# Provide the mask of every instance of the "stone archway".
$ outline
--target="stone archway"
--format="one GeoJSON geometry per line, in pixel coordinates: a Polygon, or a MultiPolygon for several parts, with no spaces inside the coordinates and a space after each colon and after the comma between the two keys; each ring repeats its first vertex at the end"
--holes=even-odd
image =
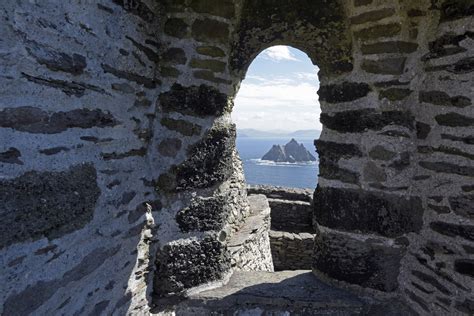
{"type": "MultiPolygon", "coordinates": [[[[428,43],[436,38],[435,29],[439,23],[465,18],[463,9],[447,3],[428,8],[428,3],[394,4],[365,1],[301,1],[297,3],[273,0],[269,1],[239,1],[233,4],[229,1],[192,7],[194,11],[219,16],[213,20],[207,16],[189,23],[192,34],[208,50],[217,47],[223,51],[220,62],[191,63],[193,78],[214,83],[231,100],[251,61],[262,50],[273,45],[291,45],[307,53],[321,68],[321,90],[323,134],[317,145],[321,159],[319,184],[315,197],[315,219],[320,230],[315,243],[317,251],[313,269],[318,274],[367,288],[400,294],[417,305],[416,309],[424,309],[422,296],[429,301],[416,286],[407,285],[403,280],[412,279],[413,269],[420,269],[420,258],[409,254],[419,252],[423,234],[432,234],[425,221],[426,191],[417,182],[432,178],[424,171],[453,173],[468,177],[468,169],[456,171],[449,164],[421,161],[420,150],[433,151],[417,144],[424,143],[434,121],[428,112],[417,110],[425,83],[418,74],[424,73],[427,59],[441,43],[431,45],[433,52],[427,51],[428,43]],[[441,21],[424,13],[427,9],[442,13],[441,21]],[[211,31],[218,26],[227,31],[218,34],[211,31]],[[235,15],[220,15],[232,11],[235,15]]],[[[456,114],[441,114],[434,120],[445,126],[460,126],[468,122],[456,114]]],[[[463,73],[462,59],[458,66],[432,67],[430,71],[446,71],[454,73],[463,73]]],[[[229,109],[208,114],[226,116],[229,109]]],[[[431,224],[440,231],[443,224],[431,224]]],[[[198,50],[205,51],[201,45],[198,50]]]]}
{"type": "Polygon", "coordinates": [[[232,99],[251,60],[264,48],[279,44],[289,44],[307,53],[320,67],[323,134],[317,145],[321,159],[321,172],[315,200],[315,217],[319,228],[314,273],[360,288],[401,297],[420,314],[472,314],[474,228],[473,209],[473,55],[472,35],[474,7],[471,0],[298,0],[118,0],[93,3],[48,1],[3,2],[0,14],[6,26],[2,31],[2,106],[0,110],[0,153],[3,244],[0,250],[4,265],[0,312],[8,313],[119,314],[148,312],[153,287],[159,295],[180,295],[211,282],[224,282],[233,268],[227,249],[228,241],[242,225],[250,211],[239,160],[235,153],[235,130],[230,119],[232,99]]]}

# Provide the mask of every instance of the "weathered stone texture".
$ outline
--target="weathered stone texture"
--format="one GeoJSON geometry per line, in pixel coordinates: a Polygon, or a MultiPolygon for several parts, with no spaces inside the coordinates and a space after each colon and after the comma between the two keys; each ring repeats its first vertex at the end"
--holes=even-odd
{"type": "Polygon", "coordinates": [[[160,103],[164,112],[178,112],[183,114],[200,116],[202,117],[214,115],[219,115],[230,109],[227,96],[216,89],[216,88],[204,85],[198,86],[184,87],[178,84],[172,86],[171,90],[160,95],[160,103]]]}
{"type": "Polygon", "coordinates": [[[297,233],[302,232],[313,232],[312,221],[312,208],[310,202],[296,201],[292,201],[270,198],[269,202],[271,210],[271,226],[272,230],[284,231],[297,233]]]}
{"type": "Polygon", "coordinates": [[[92,220],[96,203],[100,193],[97,183],[96,169],[90,164],[72,166],[69,170],[61,172],[42,172],[30,171],[14,179],[0,181],[0,200],[2,207],[1,238],[0,248],[16,243],[44,237],[51,239],[59,238],[63,235],[82,228],[92,220]]]}
{"type": "Polygon", "coordinates": [[[308,270],[312,269],[314,241],[315,234],[305,233],[294,233],[283,231],[270,231],[270,241],[273,263],[275,271],[294,270],[308,270]]]}
{"type": "Polygon", "coordinates": [[[395,111],[388,111],[380,112],[370,109],[365,109],[361,110],[355,110],[340,112],[331,115],[323,113],[320,119],[322,124],[326,127],[330,129],[344,133],[359,133],[368,130],[379,130],[388,125],[397,125],[409,128],[410,129],[414,129],[414,117],[409,112],[395,111]]]}
{"type": "Polygon", "coordinates": [[[344,230],[365,232],[370,233],[374,232],[384,236],[393,237],[399,236],[409,232],[419,232],[422,226],[422,222],[423,210],[420,199],[415,197],[410,198],[395,195],[365,192],[351,189],[346,189],[326,188],[318,187],[315,193],[314,200],[315,218],[318,223],[324,226],[344,230]]]}
{"type": "Polygon", "coordinates": [[[232,258],[231,262],[231,266],[234,271],[266,271],[273,272],[274,268],[270,244],[269,234],[270,226],[270,208],[267,200],[264,195],[253,195],[248,197],[250,208],[250,213],[238,231],[229,238],[228,245],[229,252],[232,258]]]}
{"type": "Polygon", "coordinates": [[[210,236],[200,241],[194,240],[185,242],[166,245],[158,252],[157,259],[157,272],[155,276],[155,290],[158,294],[163,295],[174,293],[178,294],[186,289],[212,281],[216,281],[223,277],[230,267],[230,258],[226,248],[221,242],[210,236]]]}
{"type": "Polygon", "coordinates": [[[120,250],[120,246],[110,248],[105,248],[101,247],[97,248],[83,258],[82,261],[69,270],[59,279],[48,281],[40,281],[35,284],[30,285],[24,290],[7,298],[4,304],[3,313],[7,315],[24,315],[31,314],[50,299],[60,288],[65,287],[72,282],[76,282],[86,277],[102,266],[106,260],[113,256],[120,250]]]}
{"type": "Polygon", "coordinates": [[[164,191],[169,191],[169,192],[200,188],[208,188],[222,181],[228,180],[232,172],[232,156],[235,145],[235,126],[216,128],[209,131],[204,139],[191,147],[188,151],[188,159],[179,165],[172,168],[168,173],[161,175],[158,181],[158,188],[164,191]]]}
{"type": "Polygon", "coordinates": [[[21,131],[32,133],[41,133],[50,134],[59,133],[70,128],[77,128],[110,127],[119,124],[116,120],[110,113],[106,113],[99,109],[92,110],[86,109],[80,109],[63,112],[55,112],[51,114],[39,108],[27,106],[15,108],[5,108],[0,111],[0,127],[6,127],[21,131]]]}
{"type": "Polygon", "coordinates": [[[315,258],[315,262],[313,266],[319,271],[327,274],[336,279],[383,291],[391,292],[397,289],[398,285],[397,279],[401,263],[401,259],[404,255],[405,251],[404,247],[400,245],[395,245],[389,246],[374,238],[370,238],[364,241],[349,236],[349,235],[332,232],[320,232],[316,235],[314,252],[315,258]]]}
{"type": "Polygon", "coordinates": [[[197,231],[220,230],[225,225],[229,210],[226,204],[226,196],[215,196],[217,197],[201,198],[197,198],[192,201],[190,206],[182,210],[177,213],[176,220],[180,228],[184,232],[197,231]]]}
{"type": "Polygon", "coordinates": [[[368,84],[362,83],[355,83],[345,82],[338,85],[333,85],[323,86],[320,88],[318,93],[321,101],[325,101],[329,103],[336,103],[353,101],[365,97],[371,90],[368,84]]]}

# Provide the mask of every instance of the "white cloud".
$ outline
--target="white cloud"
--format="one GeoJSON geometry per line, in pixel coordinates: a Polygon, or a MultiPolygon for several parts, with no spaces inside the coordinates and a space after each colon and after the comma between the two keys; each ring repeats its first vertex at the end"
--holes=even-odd
{"type": "Polygon", "coordinates": [[[296,78],[301,79],[299,80],[304,80],[312,82],[316,82],[319,83],[319,78],[317,72],[301,72],[299,73],[295,73],[296,78]]]}
{"type": "Polygon", "coordinates": [[[317,91],[319,87],[318,68],[313,66],[309,59],[298,59],[300,55],[286,46],[274,46],[262,52],[255,61],[257,69],[262,72],[251,71],[241,84],[240,89],[236,97],[232,117],[238,128],[253,128],[263,130],[273,130],[278,129],[291,131],[305,129],[321,129],[321,123],[319,122],[320,108],[317,91]],[[273,61],[275,63],[259,63],[259,58],[273,61]],[[279,61],[287,61],[292,62],[278,65],[279,61]]]}
{"type": "Polygon", "coordinates": [[[320,109],[317,93],[317,88],[315,84],[286,78],[271,78],[273,79],[262,81],[257,83],[243,82],[235,100],[235,104],[232,116],[239,128],[254,128],[266,130],[277,129],[289,130],[310,129],[321,129],[321,125],[319,121],[320,109]]]}
{"type": "Polygon", "coordinates": [[[290,61],[299,61],[291,52],[287,46],[274,46],[267,49],[263,52],[263,58],[268,59],[274,61],[281,61],[285,60],[290,61]]]}

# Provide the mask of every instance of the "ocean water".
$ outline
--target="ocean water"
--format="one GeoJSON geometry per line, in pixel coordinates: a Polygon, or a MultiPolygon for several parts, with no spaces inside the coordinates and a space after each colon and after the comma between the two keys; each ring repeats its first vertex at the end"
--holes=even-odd
{"type": "MultiPolygon", "coordinates": [[[[290,141],[290,138],[247,137],[237,137],[237,149],[242,160],[245,175],[247,183],[252,185],[261,184],[273,185],[298,188],[309,188],[314,189],[317,183],[318,167],[318,161],[305,163],[276,163],[269,161],[262,161],[261,157],[270,150],[273,144],[284,145],[290,141]]],[[[305,146],[308,151],[318,158],[315,148],[313,144],[314,138],[296,138],[297,141],[305,146]]]]}

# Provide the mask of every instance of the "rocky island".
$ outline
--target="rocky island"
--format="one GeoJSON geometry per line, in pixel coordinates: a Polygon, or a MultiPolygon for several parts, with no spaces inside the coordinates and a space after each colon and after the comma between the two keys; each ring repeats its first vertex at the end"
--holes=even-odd
{"type": "Polygon", "coordinates": [[[295,139],[290,139],[292,140],[285,145],[273,145],[271,149],[262,157],[262,160],[267,160],[277,162],[288,162],[292,163],[299,162],[305,162],[316,161],[316,158],[305,148],[303,144],[299,144],[295,139]]]}

